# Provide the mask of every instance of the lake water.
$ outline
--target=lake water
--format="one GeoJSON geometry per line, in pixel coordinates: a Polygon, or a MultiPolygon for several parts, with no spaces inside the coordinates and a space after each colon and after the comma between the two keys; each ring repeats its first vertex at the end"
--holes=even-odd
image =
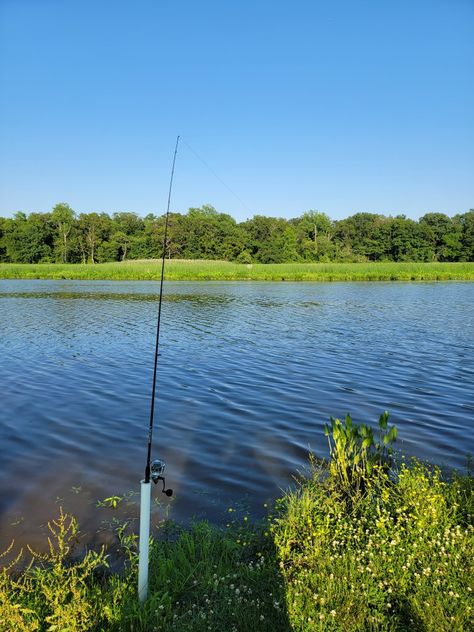
{"type": "MultiPolygon", "coordinates": [[[[179,520],[205,516],[220,523],[226,520],[228,506],[246,507],[261,514],[264,502],[277,496],[306,464],[309,449],[321,457],[328,454],[323,428],[330,415],[341,416],[351,412],[356,422],[375,422],[385,408],[399,429],[399,446],[406,452],[447,466],[464,467],[467,453],[473,453],[474,387],[474,283],[293,283],[184,282],[165,284],[153,456],[167,461],[167,484],[176,490],[171,505],[156,487],[153,493],[162,504],[156,511],[179,520]]],[[[77,515],[89,541],[107,540],[108,520],[116,514],[96,507],[96,500],[115,495],[130,494],[117,515],[136,514],[134,502],[144,470],[152,372],[158,283],[148,282],[0,281],[0,391],[0,546],[14,538],[35,543],[48,519],[57,515],[59,504],[77,515]]]]}

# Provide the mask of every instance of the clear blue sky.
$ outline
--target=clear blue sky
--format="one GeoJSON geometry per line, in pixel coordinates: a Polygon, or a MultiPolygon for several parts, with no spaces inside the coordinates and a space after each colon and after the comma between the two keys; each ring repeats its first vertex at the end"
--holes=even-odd
{"type": "Polygon", "coordinates": [[[474,0],[241,0],[237,2],[161,0],[0,0],[0,214],[5,216],[17,211],[48,211],[57,202],[66,201],[77,211],[128,211],[161,213],[165,208],[173,146],[178,132],[238,197],[234,196],[183,143],[178,158],[172,208],[179,211],[208,202],[240,220],[255,213],[291,217],[316,208],[337,219],[361,211],[404,214],[416,218],[428,211],[463,212],[474,206],[474,0]]]}

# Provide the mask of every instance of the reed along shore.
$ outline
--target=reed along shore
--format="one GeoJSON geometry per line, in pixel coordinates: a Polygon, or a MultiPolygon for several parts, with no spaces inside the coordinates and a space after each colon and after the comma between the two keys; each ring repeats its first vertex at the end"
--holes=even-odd
{"type": "MultiPolygon", "coordinates": [[[[420,263],[416,262],[316,263],[244,264],[223,261],[201,260],[167,260],[165,267],[165,279],[172,281],[313,281],[321,282],[342,281],[474,281],[474,262],[451,263],[447,262],[420,263]]],[[[54,263],[28,264],[6,263],[0,264],[0,279],[58,279],[81,280],[159,280],[161,272],[161,262],[157,260],[131,260],[122,262],[87,264],[58,264],[54,263]]]]}

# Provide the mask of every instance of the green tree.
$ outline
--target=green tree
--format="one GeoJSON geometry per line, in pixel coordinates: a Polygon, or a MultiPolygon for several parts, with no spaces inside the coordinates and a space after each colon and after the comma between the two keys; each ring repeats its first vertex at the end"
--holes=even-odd
{"type": "Polygon", "coordinates": [[[438,261],[454,261],[458,259],[460,255],[461,249],[462,225],[442,213],[429,213],[421,217],[419,221],[422,226],[428,227],[427,235],[430,245],[434,252],[434,259],[438,261]]]}
{"type": "Polygon", "coordinates": [[[181,218],[179,235],[182,247],[182,255],[187,258],[224,259],[235,259],[243,249],[243,240],[234,219],[228,214],[220,213],[210,205],[205,205],[199,208],[190,208],[185,216],[181,218]]]}
{"type": "MultiPolygon", "coordinates": [[[[131,258],[152,259],[161,258],[163,251],[163,242],[165,229],[166,215],[158,217],[152,214],[148,214],[143,221],[143,229],[139,232],[134,233],[131,240],[131,258]]],[[[183,256],[185,232],[182,225],[184,216],[179,213],[170,212],[169,217],[167,239],[165,249],[165,255],[169,258],[179,258],[183,256]]]]}
{"type": "MultiPolygon", "coordinates": [[[[334,223],[326,214],[311,210],[292,220],[259,215],[238,224],[231,217],[208,204],[198,208],[190,208],[186,214],[170,212],[166,249],[168,258],[215,259],[269,263],[299,261],[361,261],[370,260],[421,261],[440,260],[445,261],[474,260],[474,209],[451,218],[441,213],[427,213],[417,223],[402,215],[391,217],[370,213],[359,213],[334,223]]],[[[66,203],[56,204],[51,213],[18,213],[12,218],[0,218],[0,261],[38,262],[59,260],[63,262],[89,262],[161,257],[165,226],[165,216],[147,215],[144,219],[131,212],[114,213],[112,219],[105,213],[82,213],[76,220],[74,212],[66,203]]]]}
{"type": "Polygon", "coordinates": [[[317,211],[311,210],[306,212],[300,217],[289,221],[295,228],[298,254],[305,260],[315,261],[319,261],[323,260],[327,261],[332,259],[334,255],[334,244],[333,246],[334,229],[332,220],[324,213],[317,211]]]}
{"type": "Polygon", "coordinates": [[[0,217],[0,261],[8,261],[7,254],[7,249],[6,245],[5,238],[7,227],[7,219],[0,217]]]}
{"type": "Polygon", "coordinates": [[[82,250],[82,256],[84,263],[88,260],[93,264],[98,261],[97,255],[99,246],[110,237],[111,229],[111,218],[105,213],[100,213],[94,212],[92,213],[81,213],[79,220],[80,241],[82,250]]]}
{"type": "Polygon", "coordinates": [[[461,215],[456,217],[461,227],[461,243],[460,260],[467,261],[474,261],[474,209],[471,210],[461,215]]]}
{"type": "Polygon", "coordinates": [[[404,215],[400,215],[390,220],[390,250],[391,258],[395,261],[429,261],[433,259],[433,250],[430,241],[430,230],[427,226],[406,218],[404,215]]]}
{"type": "Polygon", "coordinates": [[[64,264],[68,261],[68,238],[75,224],[75,213],[67,203],[58,203],[53,209],[51,215],[52,221],[58,232],[58,238],[60,245],[61,255],[61,259],[64,264]]]}
{"type": "Polygon", "coordinates": [[[140,247],[143,242],[143,238],[145,230],[145,221],[135,213],[131,212],[118,212],[113,214],[112,221],[112,233],[110,239],[111,247],[109,252],[115,252],[113,258],[117,260],[125,260],[128,258],[138,258],[142,256],[140,247]]]}
{"type": "Polygon", "coordinates": [[[249,252],[254,260],[263,263],[279,263],[289,261],[297,261],[299,257],[296,247],[296,235],[295,228],[284,219],[259,215],[255,215],[252,219],[248,220],[241,225],[245,232],[246,237],[245,250],[249,252]]]}
{"type": "Polygon", "coordinates": [[[112,219],[114,229],[121,231],[125,234],[130,236],[140,234],[144,229],[144,220],[135,213],[131,212],[117,212],[113,214],[112,219]]]}
{"type": "Polygon", "coordinates": [[[358,213],[346,219],[342,220],[336,222],[335,231],[336,238],[340,244],[353,253],[358,258],[362,257],[373,261],[386,258],[389,254],[389,234],[387,225],[388,219],[380,214],[367,213],[358,213]]]}
{"type": "Polygon", "coordinates": [[[54,240],[53,226],[50,214],[32,213],[28,216],[22,212],[17,212],[12,219],[7,219],[4,225],[4,236],[3,240],[6,253],[6,259],[13,262],[26,263],[51,262],[53,260],[54,240]]]}

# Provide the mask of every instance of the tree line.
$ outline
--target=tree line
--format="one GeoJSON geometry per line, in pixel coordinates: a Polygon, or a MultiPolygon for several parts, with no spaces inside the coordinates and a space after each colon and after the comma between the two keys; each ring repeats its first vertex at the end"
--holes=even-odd
{"type": "MultiPolygon", "coordinates": [[[[286,219],[258,215],[239,223],[228,214],[219,212],[209,204],[198,208],[191,208],[185,213],[174,212],[170,214],[166,253],[168,258],[229,260],[244,263],[324,262],[341,261],[474,261],[474,210],[451,217],[439,212],[427,213],[416,222],[403,215],[390,216],[361,212],[341,220],[332,220],[325,213],[311,210],[296,218],[286,219]]],[[[66,203],[59,203],[48,213],[17,213],[11,218],[0,218],[0,262],[35,263],[92,263],[162,257],[165,216],[148,215],[141,217],[133,212],[118,212],[111,215],[103,212],[77,213],[66,203]]]]}

